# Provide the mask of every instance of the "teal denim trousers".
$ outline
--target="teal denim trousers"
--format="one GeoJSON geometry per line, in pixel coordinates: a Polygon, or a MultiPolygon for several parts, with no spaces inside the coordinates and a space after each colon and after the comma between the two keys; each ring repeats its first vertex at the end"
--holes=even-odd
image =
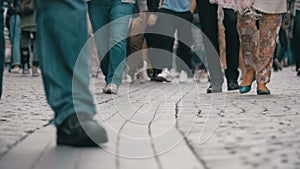
{"type": "Polygon", "coordinates": [[[87,20],[86,0],[36,0],[37,12],[37,33],[38,55],[41,66],[43,81],[47,100],[51,107],[55,113],[54,123],[57,125],[61,124],[66,118],[75,113],[87,113],[92,115],[96,113],[96,111],[93,99],[89,89],[90,75],[89,71],[90,63],[89,55],[87,52],[82,58],[81,52],[88,39],[87,20]]]}
{"type": "Polygon", "coordinates": [[[106,83],[108,84],[112,83],[118,86],[122,83],[122,78],[124,66],[126,62],[126,39],[129,27],[129,22],[134,8],[134,4],[130,3],[122,3],[121,0],[91,0],[88,4],[88,10],[93,30],[97,48],[99,59],[101,63],[101,69],[105,76],[106,83]]]}

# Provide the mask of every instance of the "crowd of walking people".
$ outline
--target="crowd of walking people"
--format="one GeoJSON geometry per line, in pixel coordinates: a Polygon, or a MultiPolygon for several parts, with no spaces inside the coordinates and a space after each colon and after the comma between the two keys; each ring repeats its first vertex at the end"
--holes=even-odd
{"type": "MultiPolygon", "coordinates": [[[[90,22],[92,33],[90,37],[95,39],[100,72],[104,75],[106,84],[103,88],[103,92],[107,94],[117,94],[119,87],[124,79],[130,77],[133,82],[144,82],[148,80],[159,82],[175,82],[177,75],[180,83],[187,82],[189,78],[199,82],[200,76],[206,72],[210,83],[206,93],[222,92],[222,87],[224,82],[223,71],[224,70],[228,91],[237,90],[242,94],[250,91],[253,82],[257,81],[257,95],[268,95],[272,93],[266,85],[271,81],[272,65],[275,72],[284,66],[295,65],[297,76],[300,76],[300,49],[298,45],[300,41],[300,0],[154,0],[20,0],[6,0],[7,13],[6,18],[11,45],[10,72],[28,74],[32,71],[32,76],[39,76],[39,69],[41,70],[48,102],[56,114],[53,122],[57,127],[58,144],[78,146],[94,145],[80,126],[75,125],[80,117],[86,122],[86,130],[101,131],[94,139],[98,143],[107,142],[105,130],[92,119],[92,115],[96,113],[92,96],[88,89],[90,73],[88,56],[84,61],[80,57],[79,71],[74,71],[81,50],[88,38],[88,22],[90,22]],[[222,55],[222,43],[225,51],[222,55]],[[197,32],[197,27],[204,33],[197,32]],[[75,112],[79,112],[78,116],[74,116],[75,112]],[[239,78],[243,80],[239,85],[239,78]],[[222,33],[222,25],[225,31],[222,33]],[[69,139],[71,136],[76,139],[69,139]]],[[[2,24],[1,61],[4,61],[4,26],[2,24]]],[[[1,0],[1,9],[5,1],[1,0]]]]}
{"type": "MultiPolygon", "coordinates": [[[[87,0],[87,8],[92,30],[95,35],[100,28],[105,28],[101,35],[95,37],[100,70],[105,77],[106,85],[102,92],[117,94],[119,86],[129,76],[132,82],[144,82],[149,79],[159,82],[171,82],[174,78],[179,76],[179,82],[186,82],[190,77],[199,82],[201,76],[208,70],[210,85],[206,93],[222,92],[223,77],[219,77],[223,68],[228,90],[240,90],[241,94],[250,91],[252,83],[255,79],[258,85],[258,94],[269,94],[270,90],[265,86],[270,80],[272,65],[275,72],[281,70],[283,66],[296,65],[297,76],[300,75],[298,56],[299,52],[297,47],[299,27],[298,23],[299,2],[291,0],[284,0],[271,2],[247,0],[216,0],[206,1],[186,0],[182,1],[156,0],[141,1],[137,4],[105,1],[87,0]],[[219,43],[224,40],[224,50],[225,66],[216,64],[217,60],[213,59],[210,52],[204,52],[209,48],[208,43],[212,44],[218,55],[222,55],[220,51],[222,47],[219,43]],[[192,32],[192,24],[198,26],[207,38],[203,38],[201,33],[192,32]],[[186,20],[191,24],[181,25],[176,17],[186,20]],[[119,18],[123,19],[109,26],[104,26],[119,18]],[[224,28],[225,32],[220,32],[220,20],[224,28]],[[138,54],[134,53],[144,49],[148,51],[138,54]],[[162,53],[154,49],[160,49],[168,52],[162,53]],[[110,49],[108,53],[103,54],[105,49],[110,49]],[[242,82],[238,84],[239,77],[243,78],[242,82]],[[159,34],[147,33],[152,31],[161,33],[159,34]],[[208,67],[214,67],[215,70],[209,70],[208,67]],[[145,11],[152,12],[147,15],[145,11]],[[169,15],[174,16],[173,20],[169,15]],[[129,34],[137,34],[132,36],[129,34]]],[[[28,74],[31,67],[32,76],[39,76],[39,64],[36,49],[36,11],[20,14],[19,8],[31,0],[7,0],[6,26],[9,31],[11,46],[10,72],[28,74]]]]}

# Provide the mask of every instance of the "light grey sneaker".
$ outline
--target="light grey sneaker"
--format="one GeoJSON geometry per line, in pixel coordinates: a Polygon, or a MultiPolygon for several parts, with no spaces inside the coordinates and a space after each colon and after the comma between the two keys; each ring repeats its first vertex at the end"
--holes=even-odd
{"type": "Polygon", "coordinates": [[[200,76],[201,78],[200,72],[201,74],[200,70],[195,70],[193,77],[193,80],[197,82],[200,82],[200,76]]]}
{"type": "Polygon", "coordinates": [[[118,92],[118,86],[115,84],[107,84],[103,90],[104,93],[109,94],[117,94],[118,92]]]}
{"type": "Polygon", "coordinates": [[[170,72],[169,72],[167,68],[164,68],[162,72],[157,75],[157,78],[161,81],[171,82],[172,80],[172,76],[170,72]]]}
{"type": "Polygon", "coordinates": [[[20,67],[16,66],[11,70],[11,73],[15,73],[16,74],[20,73],[21,70],[20,67]]]}
{"type": "Polygon", "coordinates": [[[186,72],[182,70],[180,74],[179,81],[181,83],[186,83],[188,81],[188,77],[187,72],[186,72]]]}
{"type": "Polygon", "coordinates": [[[37,69],[32,69],[32,76],[34,77],[38,77],[39,75],[39,73],[37,69]]]}

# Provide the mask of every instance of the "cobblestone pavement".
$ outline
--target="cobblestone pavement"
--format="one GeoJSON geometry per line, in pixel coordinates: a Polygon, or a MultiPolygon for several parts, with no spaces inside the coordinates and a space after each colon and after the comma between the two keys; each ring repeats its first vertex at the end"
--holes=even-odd
{"type": "Polygon", "coordinates": [[[50,109],[45,100],[45,97],[43,89],[42,81],[40,77],[34,78],[30,75],[26,76],[21,74],[9,74],[6,69],[4,77],[3,92],[2,98],[0,102],[0,156],[10,149],[14,145],[27,136],[31,133],[47,124],[48,124],[50,118],[52,118],[53,114],[50,109]]]}
{"type": "MultiPolygon", "coordinates": [[[[98,79],[93,79],[92,88],[99,113],[94,117],[104,125],[109,134],[110,142],[103,148],[110,156],[105,158],[106,168],[142,168],[150,168],[167,169],[172,168],[236,169],[250,169],[254,168],[269,169],[300,169],[300,163],[300,80],[289,67],[280,72],[273,74],[270,86],[272,96],[257,96],[255,83],[250,93],[240,95],[237,91],[214,94],[206,94],[205,91],[208,84],[204,81],[197,83],[147,83],[130,85],[126,83],[122,86],[118,95],[105,95],[100,92],[105,83],[98,79]]],[[[21,75],[5,74],[4,87],[4,96],[0,103],[0,160],[5,159],[14,148],[21,144],[23,139],[32,134],[36,130],[45,126],[53,115],[46,102],[40,78],[25,77],[21,75]]],[[[47,158],[47,147],[37,161],[47,158]]],[[[81,168],[76,165],[70,168],[81,168]]],[[[81,150],[88,154],[88,150],[81,150]]],[[[42,161],[37,166],[42,166],[42,161]]]]}

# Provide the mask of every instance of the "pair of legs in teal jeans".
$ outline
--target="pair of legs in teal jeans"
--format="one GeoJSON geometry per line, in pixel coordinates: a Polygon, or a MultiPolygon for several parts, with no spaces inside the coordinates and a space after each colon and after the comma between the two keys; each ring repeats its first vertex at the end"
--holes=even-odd
{"type": "Polygon", "coordinates": [[[129,28],[129,24],[130,18],[134,8],[134,4],[130,3],[124,3],[120,0],[91,0],[88,4],[88,12],[90,17],[95,39],[98,52],[99,59],[101,63],[101,69],[104,75],[107,84],[114,84],[118,86],[122,84],[122,79],[124,66],[126,62],[126,41],[127,33],[129,28]]]}

